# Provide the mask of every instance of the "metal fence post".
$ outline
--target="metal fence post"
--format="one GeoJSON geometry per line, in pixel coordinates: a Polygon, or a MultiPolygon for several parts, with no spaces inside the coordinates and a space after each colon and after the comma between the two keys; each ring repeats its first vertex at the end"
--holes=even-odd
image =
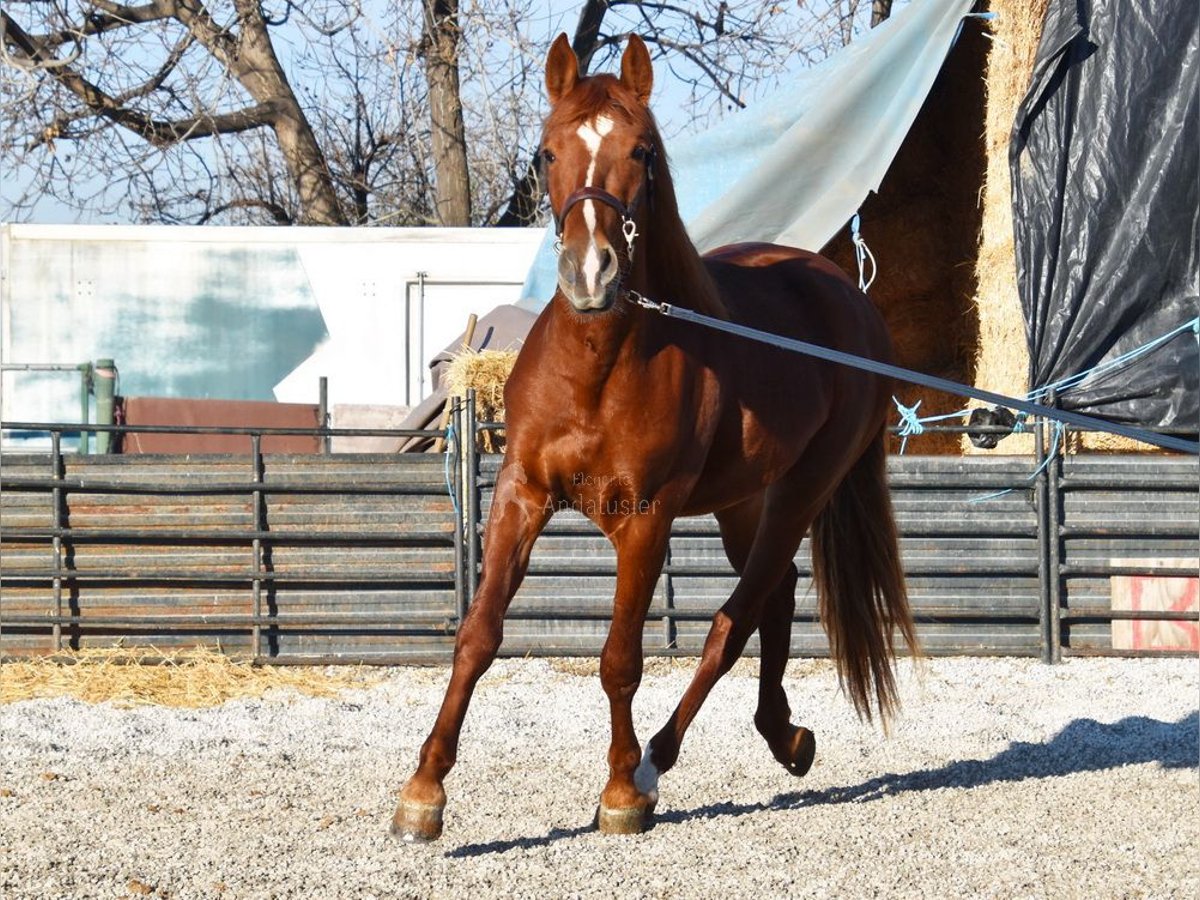
{"type": "Polygon", "coordinates": [[[64,464],[61,449],[61,433],[56,430],[51,433],[52,452],[51,457],[53,487],[52,492],[52,529],[53,575],[52,586],[55,621],[52,627],[52,649],[56,653],[62,650],[62,633],[61,618],[63,613],[62,604],[62,537],[64,500],[62,483],[64,475],[64,464]]]}
{"type": "Polygon", "coordinates": [[[467,391],[465,442],[464,453],[465,470],[463,507],[465,519],[467,583],[466,602],[472,602],[478,587],[481,531],[480,512],[480,500],[478,488],[480,457],[478,450],[478,431],[476,391],[473,387],[467,391]]]}
{"type": "Polygon", "coordinates": [[[450,421],[454,436],[447,444],[445,451],[449,456],[447,463],[450,468],[452,507],[454,535],[454,582],[456,628],[466,616],[468,576],[466,570],[466,554],[464,548],[464,524],[465,504],[463,484],[463,450],[464,418],[462,404],[458,398],[452,398],[450,421]]]}
{"type": "Polygon", "coordinates": [[[260,659],[261,649],[262,581],[262,572],[263,552],[261,534],[265,529],[263,510],[263,493],[261,487],[263,480],[263,460],[261,450],[261,435],[255,434],[251,435],[252,448],[252,478],[255,488],[252,493],[254,536],[252,540],[252,598],[251,659],[256,660],[260,659]]]}
{"type": "Polygon", "coordinates": [[[1036,469],[1035,490],[1037,521],[1038,555],[1039,622],[1041,661],[1048,664],[1054,662],[1052,630],[1054,617],[1051,610],[1052,600],[1050,587],[1052,578],[1050,559],[1051,528],[1049,519],[1050,495],[1048,475],[1045,469],[1045,422],[1039,418],[1035,426],[1034,440],[1036,469]]]}
{"type": "Polygon", "coordinates": [[[328,376],[320,376],[318,384],[318,426],[321,431],[320,445],[322,453],[326,455],[331,453],[332,438],[329,433],[330,422],[328,392],[328,376]]]}
{"type": "MultiPolygon", "coordinates": [[[[1062,486],[1062,473],[1066,440],[1064,428],[1063,440],[1058,441],[1049,460],[1046,473],[1048,509],[1046,524],[1048,530],[1049,622],[1049,662],[1056,663],[1062,662],[1062,618],[1064,605],[1063,554],[1063,528],[1064,500],[1062,486]]],[[[1054,405],[1054,398],[1052,393],[1048,402],[1054,405]]]]}
{"type": "Polygon", "coordinates": [[[672,552],[671,541],[668,540],[662,575],[664,612],[661,620],[663,633],[663,649],[668,650],[672,649],[676,646],[677,636],[677,628],[675,619],[672,613],[674,606],[674,589],[673,576],[671,572],[672,560],[672,552]]]}

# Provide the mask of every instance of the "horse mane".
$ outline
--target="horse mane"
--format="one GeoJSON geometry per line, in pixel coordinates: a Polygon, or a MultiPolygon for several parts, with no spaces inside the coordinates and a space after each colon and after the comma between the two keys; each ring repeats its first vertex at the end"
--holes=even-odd
{"type": "Polygon", "coordinates": [[[729,314],[720,298],[717,287],[689,236],[680,216],[666,151],[655,119],[649,108],[638,101],[637,97],[612,74],[600,74],[582,78],[571,92],[552,109],[545,123],[546,128],[575,126],[600,114],[618,117],[641,129],[649,138],[655,151],[653,199],[646,207],[647,218],[639,238],[639,252],[652,254],[656,262],[648,290],[657,292],[652,299],[664,301],[722,319],[729,319],[729,314]]]}

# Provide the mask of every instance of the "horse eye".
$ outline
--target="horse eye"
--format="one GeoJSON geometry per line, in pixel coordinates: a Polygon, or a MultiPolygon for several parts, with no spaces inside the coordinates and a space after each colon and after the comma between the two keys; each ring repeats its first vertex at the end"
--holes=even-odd
{"type": "Polygon", "coordinates": [[[647,152],[645,147],[641,145],[636,145],[631,154],[632,159],[636,161],[643,161],[646,157],[647,152]]]}
{"type": "Polygon", "coordinates": [[[540,153],[542,160],[547,164],[553,163],[557,158],[554,153],[547,149],[542,149],[540,153]]]}

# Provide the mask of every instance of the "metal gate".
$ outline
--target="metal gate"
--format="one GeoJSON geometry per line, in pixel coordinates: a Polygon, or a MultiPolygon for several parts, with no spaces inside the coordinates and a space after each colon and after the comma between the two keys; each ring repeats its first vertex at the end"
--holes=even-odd
{"type": "MultiPolygon", "coordinates": [[[[445,661],[478,576],[481,533],[500,457],[477,455],[475,440],[453,441],[447,454],[263,454],[261,439],[282,429],[242,429],[249,452],[235,455],[87,456],[62,451],[63,426],[21,424],[2,427],[51,434],[50,453],[5,453],[0,463],[0,647],[9,657],[120,643],[166,650],[202,644],[267,663],[388,663],[445,661]]],[[[1065,655],[1172,653],[1113,644],[1122,623],[1174,622],[1195,630],[1196,611],[1113,608],[1114,578],[1196,576],[1200,544],[1200,473],[1194,458],[1166,456],[1054,456],[1043,464],[1029,456],[892,457],[889,468],[910,594],[925,651],[934,654],[1031,655],[1051,662],[1065,655]]],[[[582,514],[558,513],[535,548],[528,576],[512,606],[502,652],[509,655],[597,655],[606,634],[616,570],[613,549],[582,514]]],[[[711,617],[735,585],[711,516],[677,520],[650,611],[643,645],[651,655],[698,654],[711,617]]],[[[829,652],[816,615],[807,551],[802,547],[793,655],[816,656],[829,652]]],[[[455,435],[475,435],[480,428],[470,401],[455,408],[455,435]]],[[[322,429],[321,436],[397,433],[322,429]]]]}

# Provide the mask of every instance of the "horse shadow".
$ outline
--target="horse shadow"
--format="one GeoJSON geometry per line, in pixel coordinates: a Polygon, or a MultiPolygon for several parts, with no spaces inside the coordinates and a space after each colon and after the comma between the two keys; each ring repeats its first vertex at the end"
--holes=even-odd
{"type": "MultiPolygon", "coordinates": [[[[736,817],[768,810],[781,810],[873,801],[902,794],[933,790],[980,787],[991,784],[1057,777],[1078,773],[1101,771],[1130,765],[1156,763],[1163,769],[1200,768],[1200,712],[1193,712],[1172,723],[1141,716],[1128,717],[1109,724],[1090,719],[1075,719],[1047,742],[1015,742],[988,760],[959,760],[933,769],[884,774],[856,784],[781,793],[768,803],[741,804],[725,802],[684,810],[665,811],[655,815],[655,825],[729,816],[736,817]]],[[[594,824],[571,829],[557,828],[542,836],[464,845],[445,853],[448,858],[463,858],[545,846],[594,831],[594,824]]]]}

